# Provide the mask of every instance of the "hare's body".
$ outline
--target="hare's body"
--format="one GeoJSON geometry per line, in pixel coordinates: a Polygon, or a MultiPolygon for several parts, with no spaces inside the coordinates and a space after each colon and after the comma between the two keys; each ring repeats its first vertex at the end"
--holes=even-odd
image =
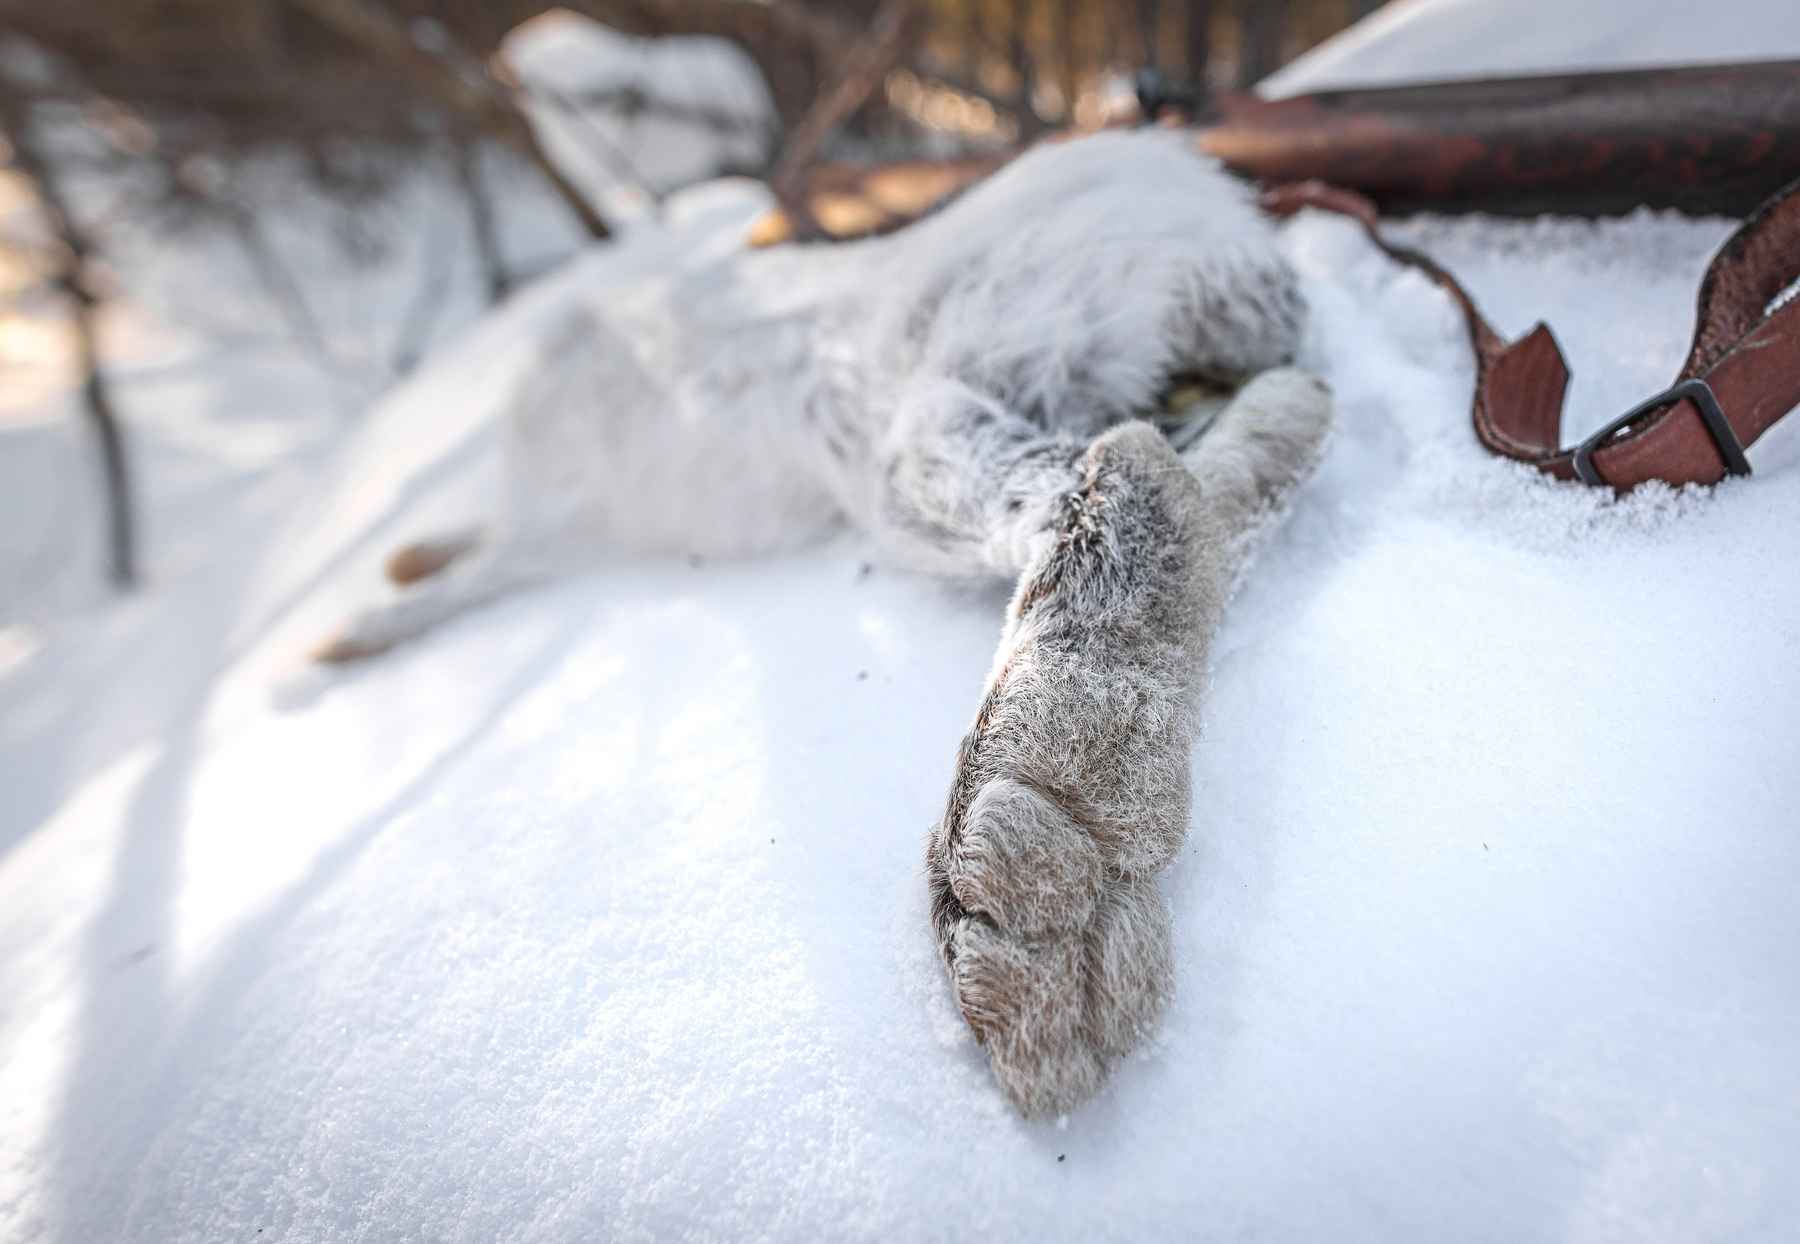
{"type": "Polygon", "coordinates": [[[1106,1066],[1154,1022],[1169,987],[1167,914],[1152,879],[1185,834],[1195,684],[1248,534],[1269,501],[1311,468],[1330,418],[1324,387],[1290,368],[1303,313],[1293,279],[1245,190],[1163,133],[1105,136],[1039,149],[931,218],[893,236],[848,246],[742,254],[700,271],[643,282],[564,322],[507,411],[503,498],[489,525],[406,549],[392,570],[415,587],[355,619],[325,655],[344,658],[376,652],[514,584],[562,571],[600,548],[735,555],[795,545],[850,520],[898,561],[937,573],[1020,578],[998,659],[927,856],[937,930],[962,1010],[991,1052],[1002,1086],[1027,1111],[1062,1110],[1097,1087],[1106,1066]],[[1139,417],[1186,373],[1246,387],[1184,458],[1139,417]]]}

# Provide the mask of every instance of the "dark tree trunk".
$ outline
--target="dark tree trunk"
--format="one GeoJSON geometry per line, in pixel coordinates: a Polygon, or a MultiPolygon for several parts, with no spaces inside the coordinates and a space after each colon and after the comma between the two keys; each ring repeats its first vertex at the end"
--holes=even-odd
{"type": "Polygon", "coordinates": [[[102,363],[99,344],[98,301],[89,282],[89,265],[94,249],[72,212],[53,166],[36,141],[28,104],[6,84],[0,81],[0,123],[13,150],[13,166],[28,180],[61,251],[56,282],[69,301],[69,323],[82,380],[83,414],[95,433],[100,452],[106,504],[106,541],[109,577],[121,589],[135,584],[137,575],[133,491],[124,440],[102,363]]]}
{"type": "Polygon", "coordinates": [[[492,202],[482,177],[478,139],[473,136],[454,135],[452,139],[455,146],[455,169],[468,208],[478,256],[482,265],[490,304],[499,303],[510,291],[511,282],[501,253],[492,202]]]}
{"type": "Polygon", "coordinates": [[[1186,73],[1191,84],[1202,90],[1209,85],[1208,70],[1211,54],[1211,33],[1210,29],[1211,7],[1207,0],[1189,0],[1186,9],[1186,73]]]}

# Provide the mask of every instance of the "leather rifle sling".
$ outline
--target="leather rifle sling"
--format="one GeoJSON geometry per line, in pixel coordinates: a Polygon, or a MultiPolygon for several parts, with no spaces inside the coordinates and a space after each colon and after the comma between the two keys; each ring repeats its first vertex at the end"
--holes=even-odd
{"type": "Polygon", "coordinates": [[[1375,207],[1360,194],[1316,181],[1271,187],[1261,198],[1265,210],[1282,217],[1309,206],[1350,216],[1360,223],[1376,247],[1398,262],[1420,271],[1449,293],[1465,319],[1477,367],[1472,413],[1476,436],[1491,452],[1533,465],[1551,476],[1626,491],[1653,479],[1675,485],[1716,483],[1727,474],[1749,474],[1743,451],[1800,402],[1800,183],[1794,183],[1767,201],[1742,224],[1711,260],[1699,290],[1695,332],[1689,355],[1675,383],[1572,448],[1562,448],[1560,432],[1569,367],[1548,326],[1542,323],[1509,344],[1489,325],[1466,290],[1453,275],[1422,253],[1389,243],[1380,234],[1375,207]]]}

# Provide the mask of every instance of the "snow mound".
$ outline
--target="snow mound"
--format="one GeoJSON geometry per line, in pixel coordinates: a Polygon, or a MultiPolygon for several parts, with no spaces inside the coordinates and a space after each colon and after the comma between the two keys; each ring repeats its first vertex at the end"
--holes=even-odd
{"type": "Polygon", "coordinates": [[[773,101],[756,65],[741,48],[723,39],[694,36],[642,39],[620,34],[577,14],[560,9],[530,20],[508,34],[501,53],[527,88],[527,114],[552,160],[582,191],[620,216],[642,211],[641,191],[664,192],[728,170],[758,167],[770,157],[777,124],[773,101]]]}

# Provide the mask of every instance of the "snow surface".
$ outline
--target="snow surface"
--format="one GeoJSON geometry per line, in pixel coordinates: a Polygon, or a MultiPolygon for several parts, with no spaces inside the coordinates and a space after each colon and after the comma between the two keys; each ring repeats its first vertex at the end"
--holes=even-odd
{"type": "MultiPolygon", "coordinates": [[[[64,1241],[1250,1237],[1277,1240],[1782,1240],[1800,1215],[1800,1083],[1795,730],[1800,724],[1800,434],[1784,427],[1751,451],[1758,475],[1705,493],[1645,490],[1618,504],[1484,455],[1467,431],[1468,368],[1452,308],[1429,284],[1375,256],[1344,221],[1303,217],[1284,234],[1316,308],[1309,355],[1338,389],[1341,425],[1325,466],[1250,575],[1215,651],[1189,854],[1171,870],[1180,991],[1161,1037],[1062,1124],[1024,1124],[1008,1111],[949,999],[927,930],[920,852],[989,660],[1007,587],[967,590],[874,568],[855,537],[804,554],[737,564],[628,563],[499,605],[344,679],[298,674],[295,653],[374,590],[383,550],[482,503],[493,400],[561,307],[649,268],[730,250],[761,196],[730,182],[698,189],[458,337],[365,419],[232,358],[132,382],[150,484],[151,585],[135,599],[52,610],[0,595],[0,1136],[0,1239],[64,1241]]],[[[1730,224],[1644,214],[1615,223],[1420,220],[1404,231],[1466,277],[1501,327],[1551,319],[1577,367],[1569,432],[1590,428],[1668,379],[1684,353],[1694,280],[1730,224]]],[[[1489,54],[1491,4],[1411,5],[1415,22],[1464,23],[1464,64],[1489,54]]],[[[1560,13],[1570,45],[1642,36],[1638,14],[1560,13]]],[[[17,471],[4,530],[41,532],[31,470],[17,471]]]]}

